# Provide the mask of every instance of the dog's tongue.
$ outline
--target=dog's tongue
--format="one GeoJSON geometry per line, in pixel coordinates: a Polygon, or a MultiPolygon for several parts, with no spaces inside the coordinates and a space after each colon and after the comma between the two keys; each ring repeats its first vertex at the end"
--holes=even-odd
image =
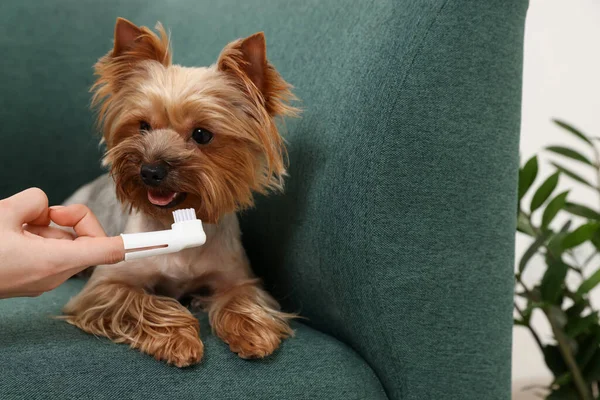
{"type": "Polygon", "coordinates": [[[161,192],[150,190],[148,190],[148,199],[152,204],[160,206],[164,206],[168,204],[173,201],[177,194],[176,192],[161,192]]]}

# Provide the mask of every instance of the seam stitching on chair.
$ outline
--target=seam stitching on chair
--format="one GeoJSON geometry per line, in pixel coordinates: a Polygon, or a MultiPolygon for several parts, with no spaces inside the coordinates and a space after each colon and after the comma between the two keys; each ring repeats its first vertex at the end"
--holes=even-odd
{"type": "MultiPolygon", "coordinates": [[[[398,92],[401,91],[413,67],[416,58],[420,55],[423,48],[423,45],[429,34],[436,23],[440,15],[450,0],[445,0],[432,18],[429,24],[425,29],[417,43],[413,48],[413,54],[407,67],[398,88],[398,92]]],[[[367,362],[380,382],[385,395],[389,399],[393,399],[388,389],[383,383],[381,378],[371,364],[367,362]]],[[[406,383],[402,376],[397,377],[400,382],[399,389],[402,397],[406,397],[406,383]]],[[[372,162],[369,164],[370,176],[379,176],[378,172],[372,173],[380,168],[376,163],[372,162]]],[[[369,251],[366,251],[365,264],[368,270],[371,266],[372,265],[369,251]]],[[[365,214],[363,217],[363,232],[367,232],[368,220],[365,214]]],[[[371,191],[372,204],[375,204],[376,197],[376,190],[371,191]]],[[[395,108],[398,101],[397,96],[392,105],[391,109],[395,108]]],[[[418,32],[413,36],[413,40],[418,38],[418,32]]],[[[373,241],[373,237],[368,237],[369,241],[373,241]]],[[[366,249],[373,248],[370,244],[366,249]]],[[[381,338],[385,341],[385,336],[381,338]]],[[[387,343],[389,348],[390,343],[387,343]]],[[[361,354],[357,351],[359,355],[361,354]]],[[[405,369],[401,367],[400,369],[405,369]]]]}

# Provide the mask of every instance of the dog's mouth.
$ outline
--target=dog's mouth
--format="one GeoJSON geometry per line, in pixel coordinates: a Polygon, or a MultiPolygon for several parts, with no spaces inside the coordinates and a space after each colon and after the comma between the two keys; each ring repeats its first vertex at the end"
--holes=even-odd
{"type": "Polygon", "coordinates": [[[153,189],[148,189],[147,194],[148,199],[150,203],[158,207],[165,208],[171,208],[176,206],[182,202],[188,193],[159,190],[153,189]]]}

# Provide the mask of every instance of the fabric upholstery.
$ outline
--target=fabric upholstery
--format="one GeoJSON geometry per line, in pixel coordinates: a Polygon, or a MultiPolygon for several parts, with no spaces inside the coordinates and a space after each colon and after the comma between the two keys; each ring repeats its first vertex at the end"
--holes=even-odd
{"type": "Polygon", "coordinates": [[[264,360],[245,361],[233,354],[221,340],[211,334],[205,315],[201,315],[201,333],[205,346],[204,362],[196,366],[184,369],[169,367],[124,345],[116,345],[103,338],[96,338],[54,318],[67,300],[81,289],[82,281],[72,280],[55,291],[34,299],[19,299],[5,300],[0,303],[0,398],[8,400],[19,399],[226,399],[234,400],[243,399],[386,399],[385,394],[376,376],[363,359],[345,345],[333,338],[299,323],[294,324],[297,338],[285,342],[278,352],[264,360]]]}
{"type": "MultiPolygon", "coordinates": [[[[21,0],[0,2],[0,46],[3,56],[3,76],[0,80],[0,148],[3,152],[0,191],[2,197],[34,184],[45,189],[55,204],[101,172],[87,90],[92,82],[92,63],[107,51],[116,15],[151,27],[158,19],[171,31],[175,62],[187,65],[206,65],[214,62],[221,48],[230,40],[262,30],[266,32],[269,59],[295,88],[304,112],[301,119],[287,121],[290,167],[285,194],[258,199],[256,209],[243,213],[244,240],[254,267],[287,309],[302,312],[310,326],[348,345],[373,369],[390,399],[501,399],[509,397],[513,258],[523,30],[527,1],[433,0],[329,1],[151,0],[63,0],[59,1],[21,0]]],[[[70,331],[58,322],[44,323],[50,339],[9,329],[19,347],[17,353],[5,339],[0,354],[5,361],[49,345],[66,359],[48,358],[42,373],[77,371],[84,362],[114,386],[130,363],[144,380],[168,384],[161,366],[129,355],[124,349],[70,331]],[[77,351],[71,352],[65,331],[77,338],[77,351]],[[119,357],[109,364],[103,362],[118,353],[119,357]]],[[[227,366],[261,381],[267,364],[237,364],[223,348],[223,354],[208,355],[232,361],[227,366]]],[[[43,306],[43,298],[15,304],[24,312],[43,306]]],[[[275,363],[291,355],[295,338],[285,345],[275,363]]],[[[178,374],[173,387],[193,385],[178,374]]],[[[216,374],[209,359],[201,374],[216,374]]],[[[311,363],[299,359],[298,370],[313,368],[311,363]]],[[[29,329],[38,332],[40,319],[32,319],[29,329]]],[[[311,380],[332,379],[329,375],[313,374],[311,380]]],[[[231,373],[228,385],[244,378],[231,373]]],[[[10,306],[0,302],[0,315],[10,306]]],[[[131,391],[147,389],[129,385],[131,391]]]]}

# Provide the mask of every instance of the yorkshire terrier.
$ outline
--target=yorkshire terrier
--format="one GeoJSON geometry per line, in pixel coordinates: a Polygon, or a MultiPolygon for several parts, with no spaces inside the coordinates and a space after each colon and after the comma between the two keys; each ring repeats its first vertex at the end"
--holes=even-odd
{"type": "Polygon", "coordinates": [[[297,114],[289,102],[294,99],[290,86],[267,60],[264,34],[260,33],[231,42],[224,48],[215,64],[208,67],[190,68],[172,64],[169,37],[159,22],[156,28],[159,34],[120,18],[116,22],[113,49],[96,63],[92,105],[97,108],[106,151],[103,163],[109,167],[118,200],[131,212],[124,231],[135,232],[169,229],[172,219],[172,210],[180,208],[194,208],[207,234],[206,245],[177,253],[121,263],[111,266],[97,266],[82,292],[69,301],[64,310],[66,320],[84,331],[129,345],[177,367],[185,367],[199,362],[203,355],[203,344],[199,336],[199,321],[177,300],[188,294],[200,294],[192,304],[206,309],[213,332],[242,358],[262,358],[275,351],[283,339],[293,334],[288,322],[294,315],[282,312],[276,300],[264,290],[253,274],[241,243],[236,211],[253,206],[253,194],[282,189],[285,172],[285,146],[276,124],[276,118],[297,114]]]}

